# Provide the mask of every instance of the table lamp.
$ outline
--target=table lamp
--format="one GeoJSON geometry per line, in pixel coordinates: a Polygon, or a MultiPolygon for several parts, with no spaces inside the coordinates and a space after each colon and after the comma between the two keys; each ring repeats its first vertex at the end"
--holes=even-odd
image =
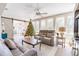
{"type": "Polygon", "coordinates": [[[59,27],[59,31],[62,38],[66,29],[65,28],[65,27],[59,27]]]}

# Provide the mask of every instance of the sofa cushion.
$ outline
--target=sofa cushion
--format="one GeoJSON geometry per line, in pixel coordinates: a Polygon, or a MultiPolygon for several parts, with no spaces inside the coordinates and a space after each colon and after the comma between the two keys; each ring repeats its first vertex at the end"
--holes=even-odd
{"type": "Polygon", "coordinates": [[[9,40],[5,40],[5,44],[12,50],[17,48],[15,44],[12,40],[8,39],[9,40]]]}
{"type": "Polygon", "coordinates": [[[50,37],[50,39],[52,35],[49,33],[48,32],[47,37],[50,37]]]}
{"type": "Polygon", "coordinates": [[[44,37],[44,39],[49,40],[50,40],[52,39],[48,37],[44,37]]]}
{"type": "Polygon", "coordinates": [[[21,55],[24,56],[37,56],[37,50],[35,49],[32,49],[28,50],[23,54],[21,55]]]}
{"type": "Polygon", "coordinates": [[[26,50],[27,52],[27,49],[23,47],[19,46],[18,45],[19,50],[24,53],[26,50]]]}
{"type": "Polygon", "coordinates": [[[14,57],[15,56],[19,56],[23,54],[18,48],[12,50],[11,51],[14,57]]]}
{"type": "Polygon", "coordinates": [[[22,52],[24,53],[27,49],[26,47],[24,48],[25,47],[18,45],[20,44],[15,43],[17,48],[22,52]]]}
{"type": "Polygon", "coordinates": [[[0,41],[0,56],[12,56],[12,54],[8,47],[4,44],[5,43],[0,41]]]}

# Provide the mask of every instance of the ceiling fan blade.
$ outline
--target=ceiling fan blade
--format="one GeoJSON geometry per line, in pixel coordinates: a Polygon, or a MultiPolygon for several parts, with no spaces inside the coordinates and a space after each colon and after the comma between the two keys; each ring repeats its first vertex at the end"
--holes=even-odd
{"type": "Polygon", "coordinates": [[[39,13],[42,14],[49,14],[47,13],[39,13]]]}
{"type": "Polygon", "coordinates": [[[40,15],[40,12],[36,12],[36,15],[40,15]]]}
{"type": "Polygon", "coordinates": [[[37,12],[36,15],[44,15],[49,13],[43,13],[37,12]]]}
{"type": "Polygon", "coordinates": [[[40,10],[41,9],[37,7],[36,9],[35,7],[36,15],[40,15],[47,14],[49,13],[43,12],[41,14],[40,10]]]}

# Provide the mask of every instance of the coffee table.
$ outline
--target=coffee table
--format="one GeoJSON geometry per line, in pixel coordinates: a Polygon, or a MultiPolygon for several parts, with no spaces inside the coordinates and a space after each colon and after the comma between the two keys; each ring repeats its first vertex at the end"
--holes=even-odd
{"type": "Polygon", "coordinates": [[[22,46],[24,42],[25,43],[26,43],[33,46],[33,48],[37,45],[39,44],[39,48],[41,51],[41,40],[37,40],[39,39],[31,38],[33,39],[28,39],[22,40],[22,46]]]}

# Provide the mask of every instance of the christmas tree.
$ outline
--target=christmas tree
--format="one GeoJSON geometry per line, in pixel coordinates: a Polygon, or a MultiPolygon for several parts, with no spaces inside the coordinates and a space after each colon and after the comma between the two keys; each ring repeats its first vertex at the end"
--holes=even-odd
{"type": "Polygon", "coordinates": [[[31,19],[30,20],[29,24],[25,33],[25,36],[34,36],[35,33],[33,25],[31,19]]]}

